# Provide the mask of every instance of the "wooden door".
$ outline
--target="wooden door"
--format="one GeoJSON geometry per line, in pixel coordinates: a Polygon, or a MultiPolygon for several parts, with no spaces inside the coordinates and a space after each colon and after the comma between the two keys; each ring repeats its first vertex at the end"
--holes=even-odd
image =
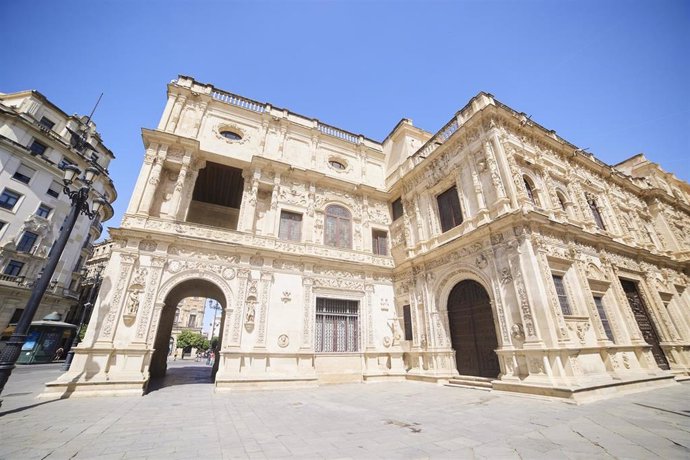
{"type": "Polygon", "coordinates": [[[456,353],[456,360],[458,372],[462,375],[468,375],[495,378],[500,374],[500,368],[495,350],[498,346],[491,306],[488,294],[480,284],[470,279],[457,284],[450,293],[448,303],[448,312],[452,345],[456,353]]]}
{"type": "Polygon", "coordinates": [[[654,325],[649,316],[647,308],[642,299],[639,293],[636,283],[631,281],[620,279],[629,304],[645,341],[652,346],[652,353],[658,366],[662,369],[669,370],[669,365],[662,349],[659,344],[659,336],[654,325]]]}

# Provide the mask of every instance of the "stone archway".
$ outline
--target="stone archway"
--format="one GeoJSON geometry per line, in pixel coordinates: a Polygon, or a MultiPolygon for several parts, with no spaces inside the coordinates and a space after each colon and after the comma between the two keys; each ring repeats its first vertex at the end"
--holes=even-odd
{"type": "MultiPolygon", "coordinates": [[[[154,341],[154,348],[149,369],[149,374],[151,379],[163,377],[166,373],[169,343],[177,307],[180,301],[188,297],[202,297],[216,300],[223,309],[219,334],[220,344],[223,340],[223,325],[227,308],[227,299],[222,289],[213,282],[200,278],[192,278],[181,281],[169,290],[164,297],[154,341]]],[[[213,378],[218,370],[218,360],[216,360],[211,374],[213,378]]]]}
{"type": "Polygon", "coordinates": [[[492,378],[497,378],[501,370],[495,350],[499,347],[489,294],[481,284],[473,280],[467,279],[456,284],[449,294],[447,306],[450,334],[452,346],[455,351],[458,374],[492,378]]]}

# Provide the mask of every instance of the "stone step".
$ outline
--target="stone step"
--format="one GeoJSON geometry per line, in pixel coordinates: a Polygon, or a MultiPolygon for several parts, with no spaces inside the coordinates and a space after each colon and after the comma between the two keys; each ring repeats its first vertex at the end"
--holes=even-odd
{"type": "Polygon", "coordinates": [[[462,377],[449,379],[449,380],[446,386],[459,387],[478,389],[485,390],[492,390],[492,383],[491,383],[493,379],[473,376],[460,376],[462,377]]]}

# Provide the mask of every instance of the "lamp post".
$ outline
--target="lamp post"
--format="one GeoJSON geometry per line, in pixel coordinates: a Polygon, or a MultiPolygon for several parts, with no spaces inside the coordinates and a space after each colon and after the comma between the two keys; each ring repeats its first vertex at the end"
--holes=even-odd
{"type": "Polygon", "coordinates": [[[88,201],[94,178],[100,173],[95,167],[88,167],[84,172],[84,176],[78,179],[77,178],[82,172],[74,165],[66,165],[64,168],[63,191],[69,198],[71,202],[71,209],[57,240],[40,277],[34,286],[28,301],[12,335],[7,344],[0,353],[0,395],[9,378],[20,354],[27,337],[27,333],[34,316],[46,291],[79,215],[84,214],[91,220],[97,215],[102,205],[108,202],[98,197],[89,208],[88,201]],[[77,190],[71,190],[70,186],[76,178],[81,184],[77,190]]]}

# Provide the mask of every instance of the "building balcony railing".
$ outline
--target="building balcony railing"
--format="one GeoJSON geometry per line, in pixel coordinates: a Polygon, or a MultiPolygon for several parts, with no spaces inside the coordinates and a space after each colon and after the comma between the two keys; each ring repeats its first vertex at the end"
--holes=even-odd
{"type": "Polygon", "coordinates": [[[350,262],[368,264],[388,268],[394,268],[393,257],[377,255],[363,251],[342,249],[309,242],[301,242],[282,240],[275,237],[259,235],[220,228],[191,223],[164,220],[150,217],[126,216],[122,223],[122,228],[133,228],[157,232],[182,235],[188,238],[196,238],[211,242],[236,244],[246,247],[253,247],[259,249],[274,250],[287,254],[319,257],[350,262]]]}

